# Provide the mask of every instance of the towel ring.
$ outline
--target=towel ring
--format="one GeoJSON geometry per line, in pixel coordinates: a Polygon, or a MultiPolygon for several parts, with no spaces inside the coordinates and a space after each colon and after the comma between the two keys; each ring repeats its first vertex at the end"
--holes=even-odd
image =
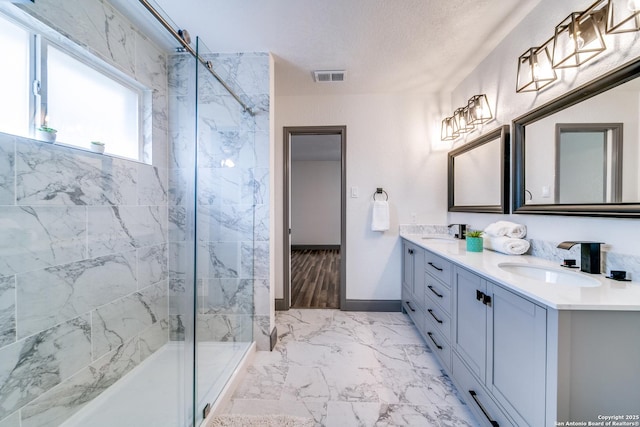
{"type": "Polygon", "coordinates": [[[382,188],[377,188],[375,193],[373,195],[373,200],[376,201],[376,195],[379,194],[384,194],[385,198],[385,201],[388,201],[389,197],[388,198],[388,193],[382,188]]]}

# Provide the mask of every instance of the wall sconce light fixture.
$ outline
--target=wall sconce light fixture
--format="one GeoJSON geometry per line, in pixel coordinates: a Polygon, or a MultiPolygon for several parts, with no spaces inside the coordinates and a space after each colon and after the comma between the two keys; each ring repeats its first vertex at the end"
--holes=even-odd
{"type": "Polygon", "coordinates": [[[605,15],[606,11],[604,8],[597,11],[588,10],[583,13],[575,12],[571,14],[556,27],[554,38],[552,63],[554,68],[561,68],[578,67],[596,56],[606,49],[601,30],[605,21],[605,15]]]}
{"type": "Polygon", "coordinates": [[[452,117],[447,117],[442,121],[441,134],[441,140],[445,141],[454,140],[459,136],[459,132],[457,130],[454,118],[452,117]]]}
{"type": "Polygon", "coordinates": [[[612,34],[636,31],[640,30],[640,0],[608,0],[607,9],[607,13],[606,34],[612,34]]]}
{"type": "Polygon", "coordinates": [[[535,48],[531,48],[521,55],[518,61],[518,68],[516,92],[537,91],[554,82],[558,78],[552,66],[552,60],[550,52],[553,42],[553,37],[546,42],[546,43],[539,47],[535,48]]]}
{"type": "Polygon", "coordinates": [[[470,124],[474,126],[485,123],[489,121],[493,118],[492,113],[485,93],[480,95],[476,95],[469,99],[467,107],[469,112],[470,124]]]}
{"type": "Polygon", "coordinates": [[[462,107],[455,110],[453,117],[457,127],[459,134],[467,133],[475,129],[472,123],[469,115],[470,111],[468,107],[462,107]]]}
{"type": "Polygon", "coordinates": [[[475,130],[477,125],[485,123],[493,118],[485,93],[480,95],[476,95],[469,99],[467,105],[456,109],[453,116],[443,119],[441,127],[441,140],[446,141],[454,140],[462,134],[475,130]]]}

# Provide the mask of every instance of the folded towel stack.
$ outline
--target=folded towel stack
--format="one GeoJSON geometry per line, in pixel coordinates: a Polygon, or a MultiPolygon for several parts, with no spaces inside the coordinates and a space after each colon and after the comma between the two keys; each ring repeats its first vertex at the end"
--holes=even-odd
{"type": "Polygon", "coordinates": [[[487,236],[484,238],[483,243],[484,248],[510,255],[521,255],[525,253],[529,250],[530,244],[528,241],[523,239],[526,235],[526,226],[508,221],[498,221],[487,226],[484,231],[487,236]]]}

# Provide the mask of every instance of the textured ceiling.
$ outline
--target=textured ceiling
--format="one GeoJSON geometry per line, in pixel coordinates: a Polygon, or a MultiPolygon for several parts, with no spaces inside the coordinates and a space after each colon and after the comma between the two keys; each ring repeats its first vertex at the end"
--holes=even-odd
{"type": "Polygon", "coordinates": [[[180,26],[199,36],[212,52],[236,52],[269,51],[276,57],[276,91],[277,95],[383,93],[408,91],[437,92],[450,89],[460,82],[540,0],[210,0],[156,0],[157,4],[180,26]],[[311,70],[347,69],[347,82],[321,85],[313,82],[311,70]]]}

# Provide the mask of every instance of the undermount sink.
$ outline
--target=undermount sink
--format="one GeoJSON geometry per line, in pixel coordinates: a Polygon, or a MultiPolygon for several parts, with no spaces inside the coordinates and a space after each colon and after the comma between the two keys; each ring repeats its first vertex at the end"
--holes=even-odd
{"type": "Polygon", "coordinates": [[[425,235],[427,236],[422,236],[422,239],[427,240],[431,240],[441,242],[448,242],[453,243],[457,241],[457,240],[449,236],[445,236],[431,235],[433,236],[425,235]]]}
{"type": "Polygon", "coordinates": [[[498,267],[506,272],[523,277],[551,284],[569,285],[579,287],[596,287],[601,284],[597,279],[579,274],[578,273],[557,268],[517,263],[499,263],[498,267]]]}

